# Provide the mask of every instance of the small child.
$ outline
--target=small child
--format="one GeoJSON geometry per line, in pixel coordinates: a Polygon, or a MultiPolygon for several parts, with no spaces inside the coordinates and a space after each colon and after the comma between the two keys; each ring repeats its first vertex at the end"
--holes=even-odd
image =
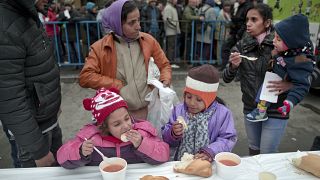
{"type": "Polygon", "coordinates": [[[230,110],[222,104],[218,102],[217,93],[219,82],[219,73],[217,69],[211,65],[206,65],[192,68],[188,73],[186,81],[186,87],[184,91],[184,102],[174,107],[173,111],[168,123],[162,127],[162,132],[163,140],[173,147],[177,147],[175,153],[174,160],[180,160],[184,153],[195,154],[195,158],[200,158],[212,162],[217,153],[225,151],[231,151],[237,141],[237,137],[232,114],[230,110]],[[185,121],[187,128],[183,128],[183,123],[178,120],[178,116],[182,116],[185,121]]]}
{"type": "Polygon", "coordinates": [[[60,165],[65,168],[71,169],[87,165],[92,166],[97,166],[102,161],[102,157],[92,148],[95,147],[101,151],[106,157],[120,157],[124,159],[129,163],[141,163],[145,162],[151,164],[157,164],[165,162],[169,160],[169,148],[168,144],[162,141],[157,137],[156,130],[151,124],[150,122],[142,120],[137,121],[130,116],[127,109],[128,108],[127,104],[119,94],[118,96],[118,91],[112,88],[108,90],[104,88],[98,90],[93,98],[84,99],[83,103],[85,110],[91,110],[93,115],[97,123],[87,124],[77,133],[76,137],[64,144],[57,152],[57,158],[60,165]],[[120,138],[124,135],[125,134],[126,138],[120,138]],[[129,141],[123,143],[124,139],[129,141]]]}
{"type": "MultiPolygon", "coordinates": [[[[283,102],[283,106],[279,107],[278,110],[283,116],[287,115],[293,108],[297,104],[301,101],[308,92],[311,84],[309,78],[314,69],[313,52],[312,44],[310,38],[308,18],[302,14],[298,14],[290,17],[280,22],[275,25],[275,36],[273,40],[274,49],[272,53],[273,57],[273,72],[280,76],[285,81],[291,82],[293,86],[288,92],[286,98],[283,102]]],[[[247,114],[246,118],[248,121],[255,122],[264,121],[268,119],[266,110],[270,106],[270,102],[263,100],[259,100],[261,89],[261,87],[256,99],[259,101],[256,109],[254,109],[251,113],[247,114]]]]}

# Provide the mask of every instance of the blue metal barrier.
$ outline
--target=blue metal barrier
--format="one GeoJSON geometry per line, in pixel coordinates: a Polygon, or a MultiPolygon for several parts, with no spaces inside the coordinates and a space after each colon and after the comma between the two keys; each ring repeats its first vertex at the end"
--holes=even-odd
{"type": "MultiPolygon", "coordinates": [[[[47,22],[44,24],[53,25],[54,29],[54,37],[51,38],[55,41],[53,45],[59,66],[78,66],[84,64],[84,59],[88,54],[90,45],[94,42],[92,38],[94,38],[92,33],[90,35],[90,27],[96,26],[97,39],[93,39],[96,40],[102,38],[101,22],[95,21],[82,21],[74,23],[56,21],[54,22],[47,22]],[[73,37],[73,33],[75,33],[75,38],[73,37]],[[60,31],[57,30],[60,28],[60,31]]],[[[181,43],[179,40],[179,35],[176,36],[175,45],[175,59],[170,61],[173,62],[181,63],[181,59],[185,62],[189,62],[192,64],[198,63],[203,64],[221,64],[221,47],[224,40],[223,34],[225,34],[225,26],[227,22],[221,21],[192,21],[192,27],[191,48],[189,54],[184,55],[179,52],[179,44],[181,43]],[[212,26],[210,33],[211,41],[209,50],[210,54],[208,59],[204,57],[205,52],[204,51],[204,38],[206,30],[206,24],[212,26]],[[215,28],[218,24],[220,27],[220,31],[219,33],[217,46],[216,48],[214,43],[215,37],[215,28]],[[196,27],[201,25],[201,40],[197,39],[196,27]],[[219,50],[219,57],[215,58],[213,52],[216,51],[219,50]],[[200,47],[198,52],[197,46],[201,46],[200,47]]],[[[184,48],[186,52],[186,44],[184,48]]],[[[165,37],[163,41],[166,41],[165,37]]]]}

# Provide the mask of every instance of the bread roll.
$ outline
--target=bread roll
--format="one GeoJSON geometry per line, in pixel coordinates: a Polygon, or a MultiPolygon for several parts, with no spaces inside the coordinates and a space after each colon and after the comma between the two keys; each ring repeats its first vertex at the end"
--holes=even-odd
{"type": "Polygon", "coordinates": [[[294,165],[299,168],[313,174],[314,175],[318,177],[320,177],[320,156],[315,154],[309,153],[308,154],[308,155],[300,157],[301,158],[293,158],[293,160],[292,160],[294,165]]]}
{"type": "Polygon", "coordinates": [[[126,142],[130,141],[128,140],[125,133],[123,133],[123,135],[122,133],[120,137],[121,141],[126,142]]]}
{"type": "Polygon", "coordinates": [[[183,117],[182,116],[178,116],[177,119],[178,122],[183,125],[183,128],[186,132],[188,129],[188,127],[183,117]]]}
{"type": "Polygon", "coordinates": [[[209,161],[198,159],[193,159],[193,155],[187,154],[189,153],[184,153],[183,157],[181,158],[181,162],[175,164],[173,168],[175,172],[183,173],[186,174],[199,176],[204,177],[210,177],[212,174],[212,165],[209,161]]]}
{"type": "Polygon", "coordinates": [[[142,180],[169,180],[169,179],[163,176],[158,176],[146,175],[141,178],[139,179],[142,180]]]}

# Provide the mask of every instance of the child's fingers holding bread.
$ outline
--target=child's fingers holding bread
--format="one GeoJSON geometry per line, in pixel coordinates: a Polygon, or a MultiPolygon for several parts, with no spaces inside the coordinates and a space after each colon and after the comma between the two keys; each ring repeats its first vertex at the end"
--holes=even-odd
{"type": "Polygon", "coordinates": [[[174,134],[174,135],[179,136],[181,136],[183,133],[183,125],[176,121],[173,125],[172,130],[174,134]]]}

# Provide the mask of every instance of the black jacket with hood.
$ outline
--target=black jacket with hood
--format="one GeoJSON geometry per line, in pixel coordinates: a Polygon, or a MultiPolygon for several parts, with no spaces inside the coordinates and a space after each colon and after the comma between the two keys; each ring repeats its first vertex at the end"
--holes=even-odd
{"type": "Polygon", "coordinates": [[[59,110],[61,101],[61,96],[60,79],[59,70],[54,55],[53,47],[40,23],[34,3],[34,0],[0,0],[0,119],[14,135],[18,144],[33,156],[34,159],[39,159],[45,156],[49,151],[49,145],[42,133],[49,130],[57,125],[57,114],[59,110]]]}

